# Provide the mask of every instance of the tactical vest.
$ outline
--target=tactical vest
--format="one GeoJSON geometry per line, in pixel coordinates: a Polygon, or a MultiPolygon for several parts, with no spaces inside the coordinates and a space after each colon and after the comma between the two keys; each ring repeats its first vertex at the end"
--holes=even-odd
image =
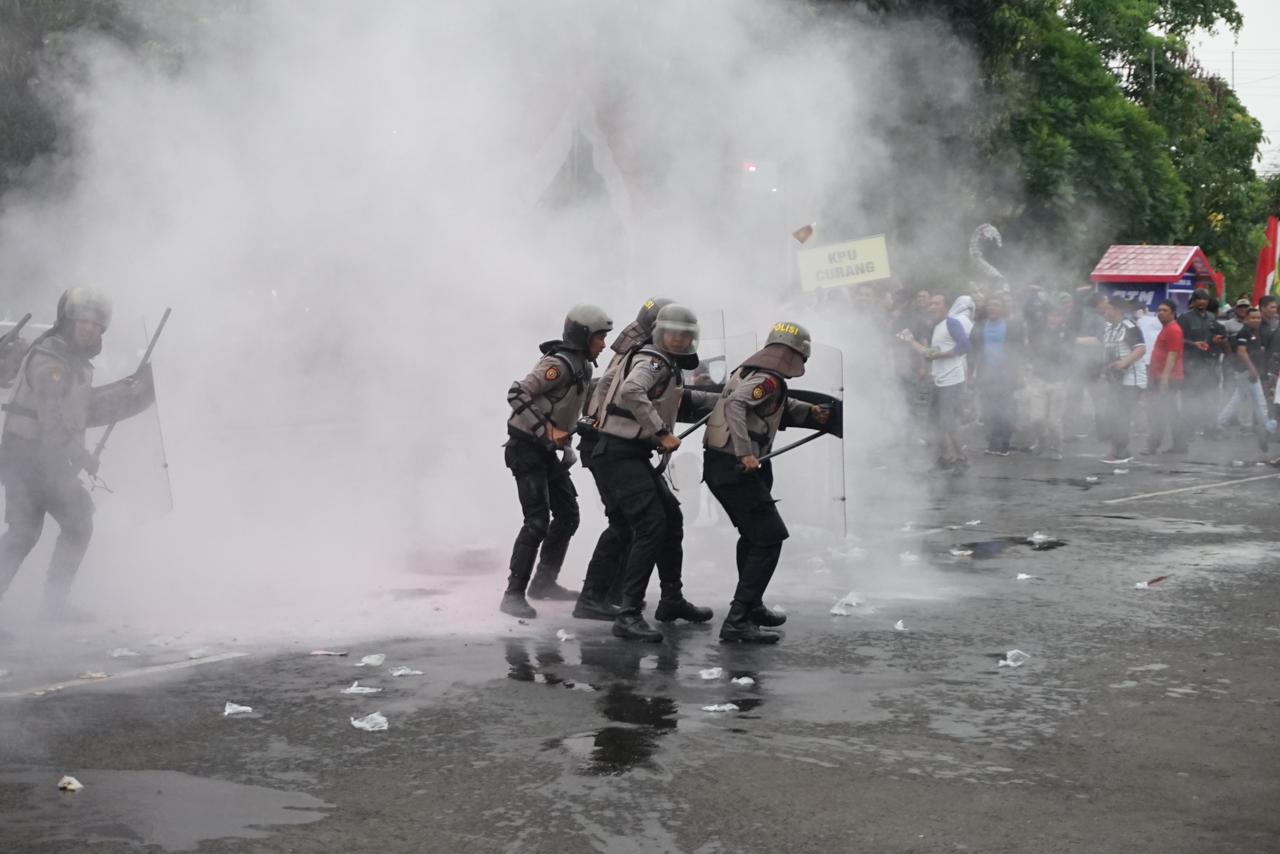
{"type": "Polygon", "coordinates": [[[683,392],[683,375],[672,359],[661,350],[644,347],[629,355],[614,376],[602,399],[603,417],[599,424],[600,431],[626,439],[640,439],[644,432],[644,427],[630,411],[618,405],[617,400],[623,382],[632,369],[636,358],[641,357],[655,358],[667,365],[671,372],[671,377],[655,398],[650,390],[650,399],[668,432],[674,426],[683,392]]]}
{"type": "Polygon", "coordinates": [[[591,377],[591,364],[582,353],[571,350],[555,350],[551,355],[563,362],[569,372],[569,381],[543,395],[534,396],[533,401],[536,408],[541,412],[561,431],[571,432],[576,428],[591,377]]]}
{"type": "Polygon", "coordinates": [[[26,355],[19,370],[17,383],[8,402],[3,407],[5,414],[3,437],[16,436],[23,439],[39,441],[42,437],[42,428],[38,419],[38,395],[31,382],[31,371],[33,364],[43,360],[52,360],[63,366],[64,379],[68,386],[60,407],[64,428],[83,446],[92,393],[91,385],[93,370],[91,363],[59,353],[56,344],[47,340],[34,344],[26,355]]]}
{"type": "MultiPolygon", "coordinates": [[[[746,407],[746,430],[753,444],[754,455],[759,456],[768,453],[771,449],[785,411],[786,393],[787,387],[785,381],[773,374],[764,372],[780,383],[780,391],[772,404],[754,408],[746,407]]],[[[706,447],[734,454],[731,433],[726,415],[726,405],[730,396],[749,377],[757,373],[757,369],[740,367],[733,373],[718,399],[707,424],[705,439],[706,447]]]]}

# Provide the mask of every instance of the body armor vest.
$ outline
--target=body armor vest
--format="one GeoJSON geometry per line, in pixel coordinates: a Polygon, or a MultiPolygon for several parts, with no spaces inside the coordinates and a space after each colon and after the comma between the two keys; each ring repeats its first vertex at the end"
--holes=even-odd
{"type": "Polygon", "coordinates": [[[533,397],[534,404],[560,431],[571,432],[576,429],[583,403],[591,378],[591,366],[584,354],[571,350],[557,350],[550,354],[563,362],[569,372],[569,382],[543,395],[533,397]]]}
{"type": "Polygon", "coordinates": [[[601,402],[603,411],[598,430],[624,439],[640,439],[645,429],[631,412],[618,404],[619,392],[626,377],[631,371],[636,358],[644,356],[658,359],[668,366],[672,375],[656,398],[650,390],[650,399],[668,432],[673,428],[678,413],[683,391],[683,375],[670,356],[658,349],[646,347],[638,350],[626,357],[625,363],[621,365],[609,385],[601,402]]]}
{"type": "Polygon", "coordinates": [[[88,421],[92,392],[91,388],[93,368],[90,362],[59,352],[63,348],[53,340],[46,339],[33,345],[25,356],[19,370],[17,382],[8,402],[4,406],[5,417],[3,435],[20,437],[29,440],[41,440],[42,434],[38,409],[40,402],[36,391],[32,385],[32,367],[43,361],[52,360],[63,366],[63,380],[68,386],[60,407],[63,426],[82,446],[88,421]]]}
{"type": "MultiPolygon", "coordinates": [[[[764,372],[780,383],[780,391],[772,404],[754,408],[746,407],[746,427],[748,435],[754,445],[755,457],[770,452],[786,407],[786,382],[772,373],[764,372]]],[[[725,410],[728,399],[744,380],[758,372],[755,368],[740,367],[733,373],[722,392],[708,421],[705,437],[706,447],[733,453],[731,432],[725,410]]]]}

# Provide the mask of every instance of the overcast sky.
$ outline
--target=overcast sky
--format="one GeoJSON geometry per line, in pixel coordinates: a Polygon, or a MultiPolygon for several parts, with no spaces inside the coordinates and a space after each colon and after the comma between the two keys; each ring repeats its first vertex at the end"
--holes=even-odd
{"type": "Polygon", "coordinates": [[[1193,40],[1194,54],[1205,67],[1230,81],[1234,80],[1234,88],[1250,112],[1261,121],[1268,138],[1262,145],[1263,163],[1259,170],[1267,174],[1280,172],[1280,3],[1275,0],[1236,0],[1245,23],[1238,36],[1228,32],[1193,40]],[[1232,67],[1234,54],[1234,78],[1232,67]]]}

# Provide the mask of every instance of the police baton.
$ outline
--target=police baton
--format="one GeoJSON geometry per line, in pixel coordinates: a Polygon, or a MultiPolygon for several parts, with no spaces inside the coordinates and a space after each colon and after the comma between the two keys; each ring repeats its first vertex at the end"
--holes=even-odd
{"type": "MultiPolygon", "coordinates": [[[[149,362],[151,355],[171,313],[172,308],[166,307],[164,312],[155,332],[152,336],[135,372],[141,371],[149,362]]],[[[99,458],[109,439],[118,421],[113,421],[106,427],[93,452],[94,458],[99,458]]]]}
{"type": "MultiPolygon", "coordinates": [[[[683,432],[679,433],[677,437],[682,441],[703,426],[710,418],[713,412],[708,412],[683,432]]],[[[663,457],[656,470],[657,474],[662,474],[666,468],[673,452],[664,452],[661,453],[663,457]]]]}
{"type": "Polygon", "coordinates": [[[29,311],[7,332],[2,336],[0,336],[0,352],[11,343],[17,340],[23,328],[31,319],[33,315],[29,311]]]}

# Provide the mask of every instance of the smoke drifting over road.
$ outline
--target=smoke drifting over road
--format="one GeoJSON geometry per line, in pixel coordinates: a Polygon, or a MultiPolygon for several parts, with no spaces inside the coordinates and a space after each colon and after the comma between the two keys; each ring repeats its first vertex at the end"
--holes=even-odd
{"type": "MultiPolygon", "coordinates": [[[[419,568],[456,571],[458,549],[478,545],[484,568],[503,569],[519,513],[501,457],[506,385],[533,363],[536,342],[557,336],[565,309],[580,301],[605,305],[620,327],[649,294],[673,296],[702,313],[705,337],[743,333],[760,334],[784,309],[845,354],[845,389],[863,415],[891,413],[888,360],[880,344],[832,310],[843,298],[795,298],[793,228],[817,220],[817,243],[884,231],[889,195],[915,226],[890,247],[897,267],[909,271],[914,259],[952,257],[958,271],[971,223],[955,223],[957,172],[972,163],[963,130],[982,110],[969,55],[952,35],[929,21],[887,28],[870,17],[754,1],[692,3],[258,3],[192,20],[189,8],[138,7],[153,40],[134,51],[86,37],[51,51],[43,83],[65,108],[66,152],[5,201],[0,227],[1,308],[32,310],[46,323],[60,289],[79,282],[106,288],[118,301],[105,380],[127,371],[141,337],[134,318],[176,310],[155,358],[176,507],[149,522],[109,509],[128,495],[104,496],[100,530],[81,575],[77,598],[145,625],[227,622],[265,633],[323,632],[335,614],[372,614],[362,597],[379,587],[403,587],[407,553],[419,568]]],[[[874,419],[849,437],[850,507],[875,504],[899,523],[921,507],[922,497],[870,468],[867,454],[898,425],[874,419]]],[[[829,526],[836,486],[807,475],[814,503],[787,502],[790,523],[829,526]]],[[[436,618],[454,626],[492,612],[500,590],[491,574],[464,605],[436,618]]],[[[597,533],[594,488],[581,478],[585,515],[569,561],[580,567],[597,533]]],[[[154,451],[122,440],[102,474],[155,465],[154,451]]],[[[23,569],[15,594],[30,592],[43,574],[38,551],[23,569]]],[[[818,472],[840,457],[833,445],[809,463],[818,472]]],[[[839,371],[828,365],[813,387],[836,387],[839,371]]],[[[949,285],[958,274],[942,267],[927,284],[949,285]]]]}

